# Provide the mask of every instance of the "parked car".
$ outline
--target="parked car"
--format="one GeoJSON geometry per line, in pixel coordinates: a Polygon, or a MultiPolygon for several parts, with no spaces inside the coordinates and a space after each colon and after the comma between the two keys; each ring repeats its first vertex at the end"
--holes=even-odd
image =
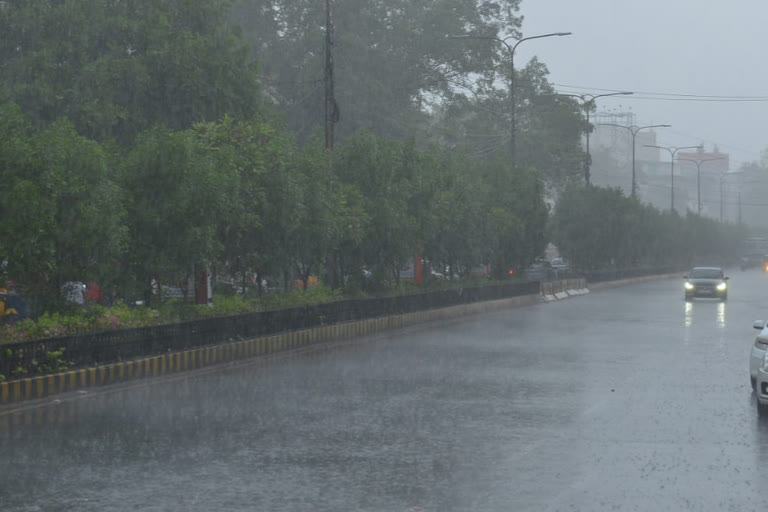
{"type": "Polygon", "coordinates": [[[719,267],[694,267],[684,278],[686,281],[684,285],[684,295],[686,302],[696,297],[717,298],[724,302],[727,300],[728,292],[727,282],[729,278],[724,275],[723,270],[719,267]]]}
{"type": "Polygon", "coordinates": [[[754,328],[761,331],[757,336],[751,349],[749,369],[750,373],[751,388],[756,389],[756,382],[759,370],[764,363],[765,356],[768,351],[768,328],[765,321],[761,320],[756,320],[753,325],[754,328]]]}
{"type": "Polygon", "coordinates": [[[565,259],[561,258],[554,258],[551,262],[551,267],[556,270],[567,270],[569,267],[569,265],[565,259]]]}
{"type": "Polygon", "coordinates": [[[550,262],[545,260],[537,260],[530,265],[525,271],[525,275],[528,279],[541,281],[553,278],[554,273],[550,262]]]}

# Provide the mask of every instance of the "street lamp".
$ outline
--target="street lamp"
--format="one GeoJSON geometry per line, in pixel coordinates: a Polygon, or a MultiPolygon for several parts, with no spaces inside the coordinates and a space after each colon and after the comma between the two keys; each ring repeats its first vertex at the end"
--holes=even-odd
{"type": "Polygon", "coordinates": [[[515,114],[516,106],[515,102],[514,61],[514,54],[518,46],[525,41],[550,37],[559,37],[572,35],[572,32],[557,32],[525,37],[517,40],[514,45],[510,45],[507,41],[514,38],[514,35],[503,39],[493,36],[488,36],[467,34],[461,35],[449,35],[448,38],[455,39],[483,39],[495,41],[503,44],[506,48],[509,54],[510,60],[509,85],[510,105],[510,148],[512,164],[514,165],[516,153],[516,121],[515,114]]]}
{"type": "Polygon", "coordinates": [[[720,160],[724,160],[724,157],[713,157],[715,158],[697,159],[678,158],[678,161],[687,161],[695,163],[697,167],[697,210],[699,215],[701,215],[701,193],[700,188],[701,174],[700,176],[701,165],[706,162],[720,160]]]}
{"type": "Polygon", "coordinates": [[[670,153],[671,161],[671,211],[674,211],[674,161],[675,155],[679,150],[688,149],[703,149],[703,146],[699,145],[695,146],[675,147],[671,147],[655,145],[644,145],[644,147],[649,147],[663,149],[670,153]]]}
{"type": "Polygon", "coordinates": [[[585,182],[588,186],[590,183],[591,155],[590,150],[590,134],[592,128],[590,124],[590,111],[595,105],[595,100],[602,97],[625,95],[631,95],[635,93],[631,92],[615,92],[595,95],[591,94],[584,94],[558,93],[559,96],[567,96],[577,98],[582,101],[582,107],[585,111],[587,124],[586,135],[586,149],[587,157],[586,157],[584,173],[585,177],[585,182]]]}
{"type": "Polygon", "coordinates": [[[634,126],[630,126],[608,123],[598,123],[598,125],[605,126],[611,126],[626,129],[631,133],[632,137],[632,178],[631,197],[636,197],[636,163],[635,154],[636,146],[635,141],[637,133],[641,130],[646,129],[662,127],[672,127],[668,124],[661,124],[642,126],[638,127],[634,126]]]}

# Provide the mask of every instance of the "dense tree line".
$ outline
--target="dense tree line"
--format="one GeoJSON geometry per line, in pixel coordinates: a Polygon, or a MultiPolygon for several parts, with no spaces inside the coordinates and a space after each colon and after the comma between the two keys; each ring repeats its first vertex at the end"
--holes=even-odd
{"type": "Polygon", "coordinates": [[[613,268],[622,269],[642,267],[663,268],[697,265],[720,265],[735,261],[740,255],[742,243],[748,232],[744,225],[726,224],[688,212],[684,217],[675,212],[662,211],[624,195],[619,189],[571,185],[561,195],[552,217],[552,239],[560,250],[578,268],[590,271],[613,268]]]}
{"type": "Polygon", "coordinates": [[[211,266],[224,275],[245,277],[249,272],[286,280],[293,275],[305,280],[312,274],[325,274],[330,260],[337,276],[361,276],[363,267],[372,271],[379,287],[396,282],[400,268],[418,253],[435,264],[450,266],[457,274],[491,261],[499,271],[524,265],[544,250],[547,212],[538,175],[530,169],[509,169],[503,161],[472,163],[457,153],[446,153],[435,147],[418,147],[413,140],[399,141],[378,137],[365,130],[353,135],[337,150],[332,163],[317,142],[299,149],[287,134],[267,122],[224,120],[197,124],[182,132],[157,127],[141,132],[127,153],[78,135],[72,125],[64,120],[37,131],[15,104],[0,107],[0,180],[3,197],[0,252],[9,272],[21,285],[53,295],[64,282],[92,279],[126,293],[146,292],[151,282],[176,283],[191,275],[198,266],[211,266]]]}

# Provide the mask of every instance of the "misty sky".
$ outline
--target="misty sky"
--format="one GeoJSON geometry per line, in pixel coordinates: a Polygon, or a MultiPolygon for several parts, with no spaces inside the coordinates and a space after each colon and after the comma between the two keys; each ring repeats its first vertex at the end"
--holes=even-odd
{"type": "Polygon", "coordinates": [[[658,129],[658,144],[680,147],[704,142],[708,151],[715,142],[721,151],[731,153],[732,171],[743,162],[758,160],[761,152],[768,147],[768,5],[765,0],[735,0],[726,3],[707,0],[648,0],[633,2],[622,0],[522,0],[520,12],[525,18],[522,29],[525,36],[561,31],[573,31],[573,36],[526,41],[519,46],[514,56],[517,69],[536,54],[548,66],[551,80],[560,91],[602,93],[596,89],[626,90],[640,92],[727,96],[761,96],[767,99],[761,102],[723,102],[669,101],[636,97],[602,98],[598,100],[598,110],[614,110],[620,106],[635,113],[639,124],[672,124],[672,128],[658,129]]]}

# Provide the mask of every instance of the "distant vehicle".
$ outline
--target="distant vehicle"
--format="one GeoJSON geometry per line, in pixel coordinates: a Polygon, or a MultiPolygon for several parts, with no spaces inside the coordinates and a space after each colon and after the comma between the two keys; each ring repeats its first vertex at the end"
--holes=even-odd
{"type": "Polygon", "coordinates": [[[554,258],[551,262],[551,267],[556,270],[567,270],[569,267],[569,265],[565,259],[561,258],[554,258]]]}
{"type": "Polygon", "coordinates": [[[553,278],[554,273],[552,266],[547,260],[537,260],[530,265],[525,271],[525,275],[528,279],[541,281],[553,278]]]}
{"type": "Polygon", "coordinates": [[[719,267],[694,267],[688,274],[683,277],[687,280],[684,285],[684,291],[685,300],[688,301],[696,297],[717,298],[724,302],[727,300],[728,292],[727,282],[729,278],[724,275],[723,270],[719,267]]]}
{"type": "Polygon", "coordinates": [[[765,357],[768,352],[768,323],[762,320],[758,320],[753,323],[753,327],[761,332],[757,336],[751,349],[749,369],[750,375],[751,388],[756,389],[756,382],[760,368],[764,365],[764,361],[765,357]]]}
{"type": "Polygon", "coordinates": [[[553,278],[558,279],[564,277],[568,272],[570,268],[568,263],[565,259],[557,257],[559,258],[553,258],[550,263],[552,270],[553,278]]]}

